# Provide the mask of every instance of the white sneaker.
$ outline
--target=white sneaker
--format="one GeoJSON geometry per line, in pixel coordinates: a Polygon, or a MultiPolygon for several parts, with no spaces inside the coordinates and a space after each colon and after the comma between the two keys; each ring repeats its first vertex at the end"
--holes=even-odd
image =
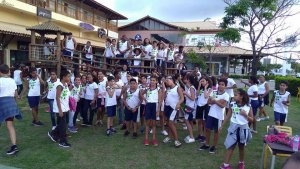
{"type": "Polygon", "coordinates": [[[258,131],[256,130],[251,129],[249,130],[253,133],[258,133],[258,131]]]}
{"type": "Polygon", "coordinates": [[[183,126],[183,130],[187,130],[187,126],[183,126]]]}
{"type": "Polygon", "coordinates": [[[175,147],[180,147],[181,145],[181,141],[180,143],[177,139],[175,142],[175,147]]]}
{"type": "Polygon", "coordinates": [[[269,118],[271,117],[267,116],[266,115],[265,120],[269,120],[269,118]]]}
{"type": "Polygon", "coordinates": [[[159,121],[160,119],[159,115],[158,117],[157,115],[156,120],[159,121]]]}
{"type": "Polygon", "coordinates": [[[165,136],[168,136],[168,132],[166,130],[162,130],[164,131],[161,131],[161,134],[165,136]]]}
{"type": "Polygon", "coordinates": [[[188,143],[194,143],[195,141],[195,139],[194,138],[190,138],[185,142],[188,143]]]}
{"type": "Polygon", "coordinates": [[[187,135],[184,139],[184,141],[187,143],[190,138],[189,134],[188,137],[187,135]]]}
{"type": "Polygon", "coordinates": [[[151,135],[153,131],[152,130],[151,128],[149,132],[151,135]]]}
{"type": "Polygon", "coordinates": [[[172,140],[168,137],[166,137],[163,141],[163,143],[170,143],[171,141],[172,140]]]}
{"type": "Polygon", "coordinates": [[[265,119],[257,117],[256,120],[258,122],[265,119]]]}
{"type": "Polygon", "coordinates": [[[55,130],[56,126],[54,126],[53,125],[52,130],[55,130]]]}

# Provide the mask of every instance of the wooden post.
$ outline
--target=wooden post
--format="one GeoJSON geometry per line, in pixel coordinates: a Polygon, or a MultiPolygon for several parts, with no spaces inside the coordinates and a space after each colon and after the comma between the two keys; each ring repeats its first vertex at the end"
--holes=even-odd
{"type": "MultiPolygon", "coordinates": [[[[106,57],[103,57],[103,61],[102,66],[103,64],[103,69],[107,70],[107,66],[106,57]]],[[[100,55],[100,57],[101,57],[101,56],[100,55]]]]}
{"type": "Polygon", "coordinates": [[[142,59],[141,62],[141,67],[140,65],[141,73],[144,73],[144,59],[142,59]]]}
{"type": "Polygon", "coordinates": [[[36,44],[35,35],[35,31],[31,31],[31,44],[34,44],[32,45],[36,44]]]}
{"type": "MultiPolygon", "coordinates": [[[[31,42],[30,46],[32,47],[29,48],[30,52],[29,50],[30,53],[30,57],[34,59],[32,60],[36,60],[33,58],[35,57],[31,55],[36,55],[36,51],[35,53],[34,49],[35,51],[35,47],[33,47],[31,46],[37,44],[36,43],[35,35],[35,31],[31,31],[31,42]]],[[[35,62],[31,61],[31,67],[35,67],[35,62]]]]}
{"type": "Polygon", "coordinates": [[[56,55],[58,63],[57,64],[57,76],[60,77],[61,67],[61,34],[59,31],[57,34],[57,46],[58,46],[57,48],[56,55]]]}

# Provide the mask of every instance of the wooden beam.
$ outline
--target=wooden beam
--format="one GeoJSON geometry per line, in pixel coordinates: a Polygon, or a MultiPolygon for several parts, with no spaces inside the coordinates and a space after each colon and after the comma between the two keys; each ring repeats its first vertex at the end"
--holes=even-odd
{"type": "Polygon", "coordinates": [[[56,41],[57,40],[56,42],[58,47],[57,46],[56,55],[58,61],[57,68],[57,76],[60,77],[61,69],[61,39],[60,41],[61,37],[61,33],[59,32],[57,33],[57,37],[56,41]]]}

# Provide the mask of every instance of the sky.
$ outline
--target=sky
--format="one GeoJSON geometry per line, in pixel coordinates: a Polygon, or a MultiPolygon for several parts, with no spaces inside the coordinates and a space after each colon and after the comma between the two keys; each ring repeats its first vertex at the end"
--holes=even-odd
{"type": "Polygon", "coordinates": [[[131,22],[141,18],[147,15],[154,17],[167,22],[174,22],[178,21],[182,22],[187,21],[199,21],[203,20],[207,18],[214,18],[214,20],[220,20],[224,14],[224,10],[225,6],[223,0],[97,0],[97,1],[110,8],[120,13],[128,18],[127,22],[131,22]]]}

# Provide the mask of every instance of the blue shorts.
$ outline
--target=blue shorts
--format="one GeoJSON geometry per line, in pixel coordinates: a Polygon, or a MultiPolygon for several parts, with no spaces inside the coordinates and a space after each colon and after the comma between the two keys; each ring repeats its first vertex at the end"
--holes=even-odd
{"type": "Polygon", "coordinates": [[[276,121],[281,123],[282,124],[285,122],[286,118],[286,114],[281,113],[274,111],[274,115],[275,121],[276,123],[276,121]]]}
{"type": "Polygon", "coordinates": [[[128,110],[126,107],[124,111],[125,115],[125,121],[132,121],[136,123],[137,122],[138,110],[135,112],[133,112],[129,110],[128,110]]]}
{"type": "Polygon", "coordinates": [[[209,107],[207,103],[206,105],[202,106],[197,106],[196,111],[196,119],[205,120],[207,119],[210,108],[210,105],[209,107]]]}
{"type": "Polygon", "coordinates": [[[116,114],[116,105],[112,106],[107,106],[106,108],[108,118],[109,117],[114,117],[116,114]]]}
{"type": "Polygon", "coordinates": [[[184,113],[184,116],[185,120],[192,121],[193,121],[193,116],[194,118],[193,113],[184,113]]]}
{"type": "Polygon", "coordinates": [[[259,101],[257,100],[251,100],[251,102],[250,102],[253,112],[253,116],[255,117],[257,113],[257,111],[259,107],[259,101]]]}
{"type": "Polygon", "coordinates": [[[177,111],[170,106],[165,105],[164,110],[165,115],[168,120],[174,121],[177,113],[177,111]]]}
{"type": "Polygon", "coordinates": [[[211,130],[215,130],[213,131],[217,132],[221,125],[221,120],[218,119],[211,116],[208,116],[207,120],[206,121],[206,128],[211,130]]]}
{"type": "Polygon", "coordinates": [[[158,103],[148,103],[146,104],[145,115],[145,120],[156,120],[157,104],[158,103]]]}
{"type": "Polygon", "coordinates": [[[40,100],[40,96],[29,96],[27,97],[30,108],[33,108],[38,107],[40,100]]]}
{"type": "Polygon", "coordinates": [[[103,98],[104,102],[103,106],[102,104],[101,106],[102,98],[98,98],[97,101],[97,108],[105,108],[105,98],[103,98]]]}
{"type": "Polygon", "coordinates": [[[140,117],[144,117],[145,115],[145,111],[146,105],[145,104],[141,104],[139,109],[140,113],[139,111],[140,115],[140,117]]]}

